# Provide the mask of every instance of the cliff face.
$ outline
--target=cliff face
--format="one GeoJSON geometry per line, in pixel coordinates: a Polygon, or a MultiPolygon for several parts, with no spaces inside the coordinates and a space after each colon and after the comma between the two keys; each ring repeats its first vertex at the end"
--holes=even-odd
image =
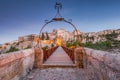
{"type": "MultiPolygon", "coordinates": [[[[79,35],[81,39],[81,43],[83,44],[80,44],[84,47],[87,47],[95,49],[108,51],[112,52],[113,50],[113,54],[115,51],[115,53],[120,52],[120,29],[116,29],[118,30],[107,30],[96,32],[89,32],[87,33],[81,32],[78,30],[71,33],[72,35],[65,36],[65,38],[62,36],[65,35],[66,35],[65,30],[63,32],[62,30],[60,34],[66,41],[74,42],[76,40],[75,36],[79,35]],[[71,37],[72,36],[74,37],[71,37]]],[[[59,33],[59,30],[58,31],[59,33]]],[[[69,33],[70,35],[70,32],[69,33]]]]}
{"type": "MultiPolygon", "coordinates": [[[[85,43],[89,42],[94,44],[95,43],[100,42],[109,41],[113,44],[111,45],[114,46],[118,48],[120,47],[120,29],[114,30],[107,30],[96,32],[87,32],[89,33],[80,32],[78,29],[76,33],[76,31],[70,32],[63,29],[55,30],[54,28],[53,32],[49,33],[48,32],[49,39],[54,41],[57,36],[61,36],[62,37],[64,41],[68,41],[73,42],[76,40],[76,37],[74,36],[79,35],[81,39],[81,43],[85,43]]],[[[31,34],[33,35],[22,36],[18,38],[18,40],[3,44],[4,45],[0,46],[0,54],[5,53],[11,49],[14,50],[19,50],[29,48],[35,46],[37,42],[34,40],[38,35],[37,35],[31,34]]]]}
{"type": "MultiPolygon", "coordinates": [[[[54,28],[53,32],[49,33],[48,32],[49,39],[53,40],[53,38],[54,40],[56,36],[60,36],[63,37],[64,41],[74,41],[76,37],[74,36],[79,35],[80,35],[81,41],[81,43],[91,42],[92,43],[101,42],[99,41],[103,42],[108,40],[111,41],[120,41],[120,29],[115,30],[109,29],[111,30],[107,30],[96,32],[87,32],[89,33],[80,32],[79,30],[71,32],[64,30],[66,29],[62,29],[56,30],[54,28]]],[[[33,39],[31,38],[28,36],[29,37],[24,37],[25,41],[29,41],[26,39],[31,39],[29,40],[33,39]]],[[[21,39],[22,38],[19,38],[19,42],[21,39]]]]}
{"type": "Polygon", "coordinates": [[[98,32],[95,32],[83,33],[80,34],[82,44],[83,43],[90,42],[94,43],[102,41],[113,40],[111,41],[116,40],[120,41],[120,29],[116,29],[118,30],[106,30],[98,32]]]}
{"type": "Polygon", "coordinates": [[[116,53],[120,52],[120,29],[116,29],[118,30],[106,30],[98,32],[94,33],[96,32],[84,33],[80,34],[81,38],[81,42],[84,47],[87,47],[99,50],[110,51],[108,52],[116,53]]]}
{"type": "Polygon", "coordinates": [[[61,30],[56,30],[56,35],[61,35],[64,39],[66,41],[73,41],[76,35],[80,35],[81,41],[81,43],[91,42],[94,43],[102,41],[113,40],[111,41],[116,40],[120,41],[120,29],[114,30],[110,29],[112,30],[107,30],[96,32],[87,32],[89,33],[80,32],[79,30],[71,32],[66,31],[63,29],[59,29],[61,30]]]}

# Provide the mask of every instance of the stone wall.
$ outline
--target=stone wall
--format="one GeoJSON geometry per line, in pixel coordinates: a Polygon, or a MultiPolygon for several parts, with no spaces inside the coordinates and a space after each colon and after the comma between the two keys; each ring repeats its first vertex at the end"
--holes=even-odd
{"type": "Polygon", "coordinates": [[[29,74],[29,71],[33,68],[34,60],[34,50],[32,49],[26,49],[28,50],[24,50],[10,53],[6,54],[1,54],[0,57],[0,80],[18,80],[25,76],[28,72],[29,74]]]}
{"type": "Polygon", "coordinates": [[[84,48],[85,51],[87,55],[87,69],[88,67],[90,71],[91,70],[94,75],[93,78],[96,80],[120,80],[120,54],[112,54],[108,52],[96,50],[91,49],[87,48],[84,48]]]}
{"type": "Polygon", "coordinates": [[[85,51],[83,47],[77,47],[77,49],[76,47],[74,51],[75,59],[75,64],[78,68],[82,68],[86,69],[87,67],[87,57],[85,51]]]}
{"type": "Polygon", "coordinates": [[[42,66],[43,62],[43,50],[41,50],[41,49],[36,47],[34,50],[35,52],[35,63],[34,67],[37,68],[43,68],[43,64],[42,66]]]}

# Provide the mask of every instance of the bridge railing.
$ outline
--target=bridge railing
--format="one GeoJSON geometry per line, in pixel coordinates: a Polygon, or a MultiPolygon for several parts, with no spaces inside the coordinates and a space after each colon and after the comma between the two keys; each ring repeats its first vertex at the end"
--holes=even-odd
{"type": "Polygon", "coordinates": [[[34,49],[28,49],[19,51],[13,52],[11,52],[7,54],[1,54],[0,57],[0,80],[23,80],[22,78],[25,76],[33,69],[35,58],[34,59],[35,54],[34,49]]]}
{"type": "MultiPolygon", "coordinates": [[[[89,62],[92,60],[88,60],[88,64],[89,68],[88,66],[89,69],[91,65],[91,69],[92,68],[94,69],[91,71],[94,75],[93,78],[96,79],[98,78],[103,80],[120,80],[120,75],[120,71],[114,68],[113,68],[106,64],[105,63],[104,61],[99,61],[98,59],[91,57],[92,58],[93,58],[92,62],[89,62]],[[93,61],[94,59],[94,63],[93,61]],[[118,78],[119,78],[119,79],[118,79],[118,78]]],[[[117,64],[116,66],[118,66],[117,64]]],[[[89,55],[89,57],[90,57],[90,56],[89,55]]]]}
{"type": "Polygon", "coordinates": [[[69,48],[62,46],[62,47],[64,50],[68,55],[73,62],[74,64],[75,62],[75,60],[74,49],[69,48]]]}
{"type": "Polygon", "coordinates": [[[48,56],[52,56],[50,55],[59,47],[57,46],[55,47],[54,47],[47,49],[43,49],[43,62],[44,62],[50,57],[48,56]]]}

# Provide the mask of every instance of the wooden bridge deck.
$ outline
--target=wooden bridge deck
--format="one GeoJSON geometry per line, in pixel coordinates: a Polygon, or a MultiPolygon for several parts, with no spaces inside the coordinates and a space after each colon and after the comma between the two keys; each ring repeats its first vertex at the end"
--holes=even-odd
{"type": "Polygon", "coordinates": [[[58,47],[53,53],[47,60],[46,63],[45,61],[43,65],[46,66],[44,65],[55,66],[74,66],[73,62],[68,55],[63,49],[62,47],[58,47]]]}

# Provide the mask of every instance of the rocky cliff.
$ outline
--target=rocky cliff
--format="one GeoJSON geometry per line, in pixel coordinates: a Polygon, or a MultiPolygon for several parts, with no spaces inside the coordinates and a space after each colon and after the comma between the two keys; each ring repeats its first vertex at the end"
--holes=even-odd
{"type": "Polygon", "coordinates": [[[76,35],[80,35],[81,41],[81,43],[91,42],[94,43],[102,41],[111,40],[115,40],[120,41],[120,29],[114,30],[111,29],[97,32],[90,32],[84,33],[86,32],[80,32],[79,30],[71,32],[67,31],[63,29],[56,30],[54,29],[52,33],[54,35],[59,35],[63,37],[65,41],[72,41],[76,39],[74,39],[76,35]]]}
{"type": "MultiPolygon", "coordinates": [[[[64,30],[66,29],[62,29],[56,30],[54,29],[51,33],[47,33],[49,37],[50,40],[54,41],[57,36],[59,36],[63,37],[64,41],[74,42],[76,39],[76,35],[79,35],[81,39],[81,43],[90,43],[95,44],[99,42],[104,42],[106,41],[110,42],[111,45],[117,47],[115,48],[120,48],[120,29],[115,30],[109,29],[111,30],[107,30],[96,32],[90,32],[84,33],[86,32],[80,32],[79,30],[71,32],[64,30]]],[[[1,46],[0,47],[0,54],[5,53],[11,51],[15,51],[25,49],[32,47],[34,47],[37,43],[37,41],[35,39],[37,36],[39,39],[38,35],[32,34],[31,35],[23,36],[19,37],[18,40],[12,41],[8,43],[6,43],[1,46]]],[[[108,45],[107,43],[106,45],[108,45]]]]}
{"type": "Polygon", "coordinates": [[[116,29],[118,30],[107,30],[96,32],[82,33],[80,34],[82,43],[90,42],[94,43],[102,41],[111,40],[116,40],[120,41],[120,29],[116,29]]]}

